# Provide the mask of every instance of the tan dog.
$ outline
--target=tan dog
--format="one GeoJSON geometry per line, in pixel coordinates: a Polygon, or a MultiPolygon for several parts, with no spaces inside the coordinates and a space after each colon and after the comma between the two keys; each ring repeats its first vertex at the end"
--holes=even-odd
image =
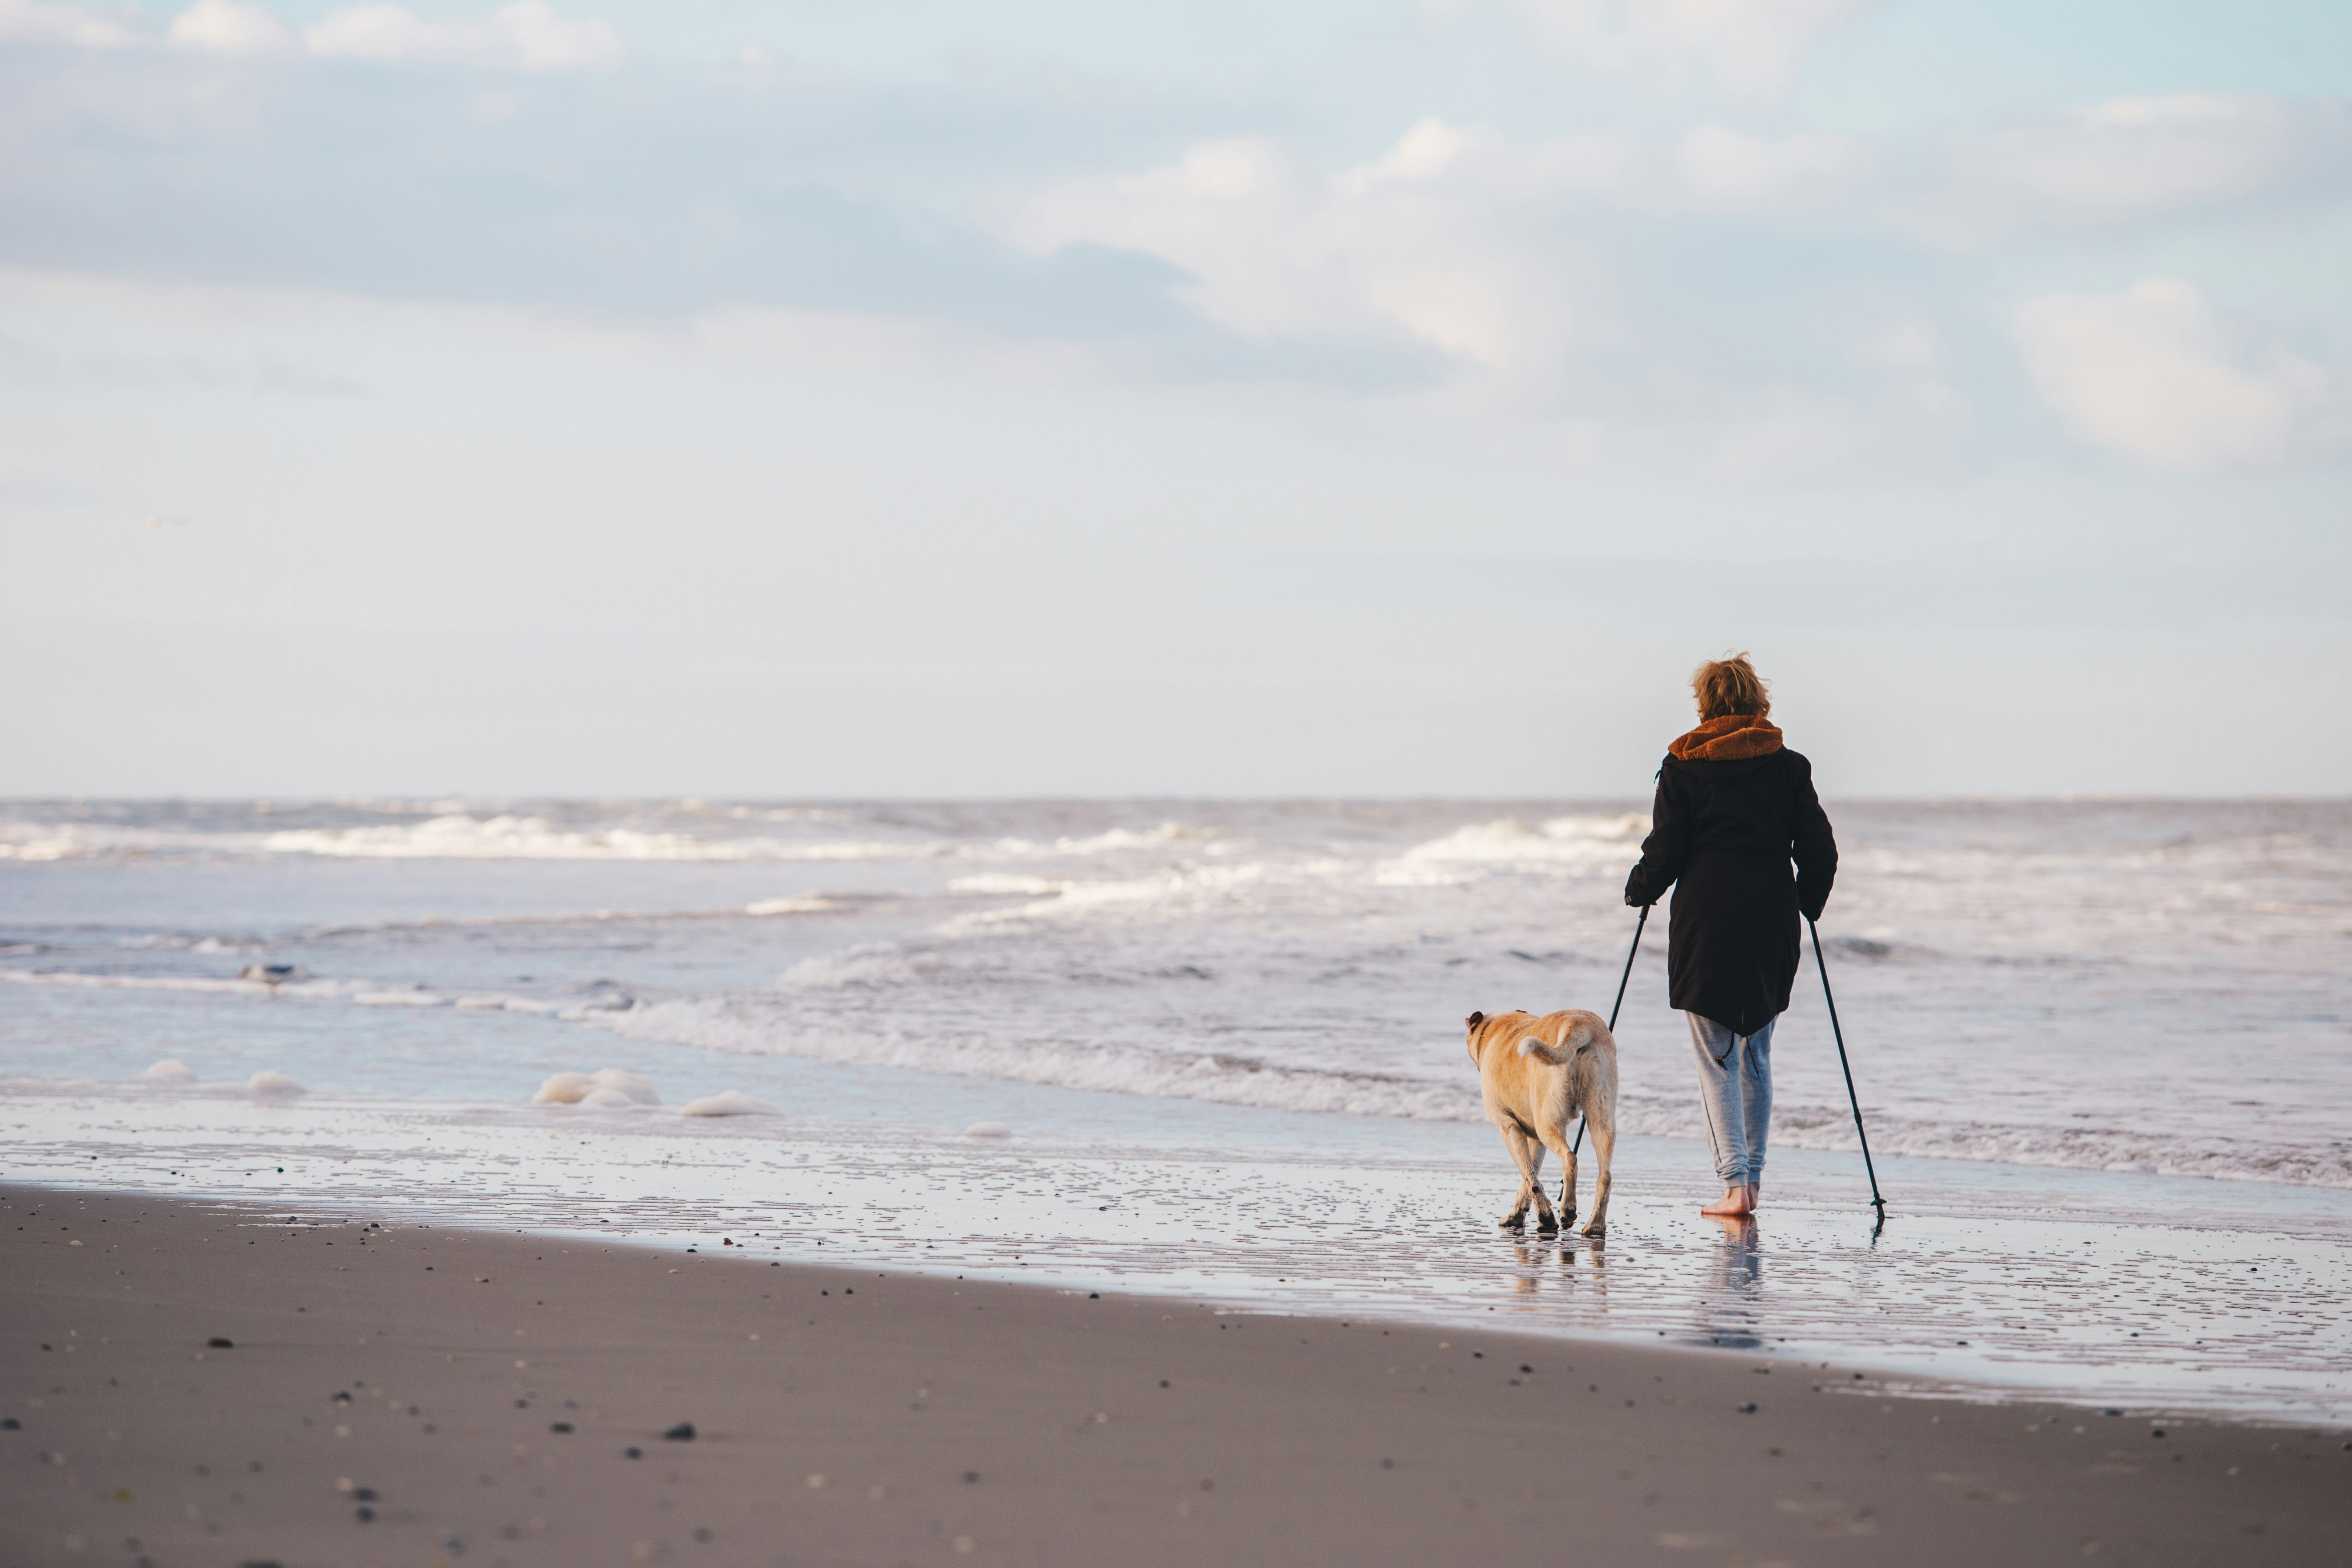
{"type": "Polygon", "coordinates": [[[1591,1133],[1598,1166],[1592,1214],[1583,1234],[1597,1237],[1605,1233],[1618,1078],[1616,1047],[1607,1025],[1593,1013],[1571,1009],[1537,1017],[1521,1010],[1492,1017],[1475,1011],[1466,1020],[1468,1054],[1479,1071],[1486,1116],[1497,1128],[1523,1178],[1514,1206],[1498,1223],[1507,1227],[1521,1227],[1530,1201],[1538,1207],[1539,1230],[1549,1233],[1558,1227],[1538,1175],[1546,1148],[1557,1155],[1564,1171],[1560,1223],[1572,1225],[1577,1217],[1576,1156],[1570,1144],[1570,1127],[1580,1110],[1591,1133]]]}

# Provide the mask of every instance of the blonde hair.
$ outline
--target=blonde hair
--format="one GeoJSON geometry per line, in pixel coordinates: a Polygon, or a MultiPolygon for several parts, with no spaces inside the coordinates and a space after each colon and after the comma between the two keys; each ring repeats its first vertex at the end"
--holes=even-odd
{"type": "Polygon", "coordinates": [[[1771,707],[1767,683],[1758,675],[1744,650],[1701,665],[1692,677],[1692,689],[1701,721],[1729,715],[1768,716],[1771,707]]]}

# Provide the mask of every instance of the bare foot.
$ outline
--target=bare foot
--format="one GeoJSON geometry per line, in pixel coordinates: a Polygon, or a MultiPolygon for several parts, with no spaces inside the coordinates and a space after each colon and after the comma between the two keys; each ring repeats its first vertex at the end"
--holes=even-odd
{"type": "Polygon", "coordinates": [[[1701,1215],[1710,1217],[1736,1217],[1747,1215],[1752,1212],[1751,1190],[1744,1185],[1728,1187],[1721,1199],[1702,1208],[1701,1215]]]}

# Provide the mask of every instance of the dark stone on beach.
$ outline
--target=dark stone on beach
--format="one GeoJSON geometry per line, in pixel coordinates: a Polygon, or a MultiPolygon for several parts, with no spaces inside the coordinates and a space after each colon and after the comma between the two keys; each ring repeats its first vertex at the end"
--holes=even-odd
{"type": "Polygon", "coordinates": [[[2166,1430],[2160,1427],[2151,1428],[2150,1435],[2152,1438],[2163,1438],[2166,1435],[2166,1430]]]}
{"type": "Polygon", "coordinates": [[[331,1396],[331,1403],[339,1403],[347,1404],[352,1403],[352,1394],[346,1391],[339,1390],[331,1396]]]}
{"type": "Polygon", "coordinates": [[[642,1458],[642,1450],[635,1447],[630,1447],[624,1449],[625,1458],[634,1460],[642,1458]]]}
{"type": "Polygon", "coordinates": [[[694,1441],[697,1436],[697,1429],[691,1422],[682,1422],[662,1433],[663,1440],[675,1441],[694,1441]]]}
{"type": "Polygon", "coordinates": [[[571,1434],[573,1430],[572,1423],[568,1422],[555,1422],[551,1424],[551,1431],[557,1434],[571,1434]]]}
{"type": "Polygon", "coordinates": [[[356,1488],[352,1495],[357,1502],[371,1503],[378,1500],[378,1494],[373,1488],[356,1488]]]}
{"type": "Polygon", "coordinates": [[[375,1518],[374,1511],[372,1508],[363,1505],[355,1509],[355,1518],[362,1522],[370,1522],[375,1518]]]}
{"type": "Polygon", "coordinates": [[[1759,1407],[1757,1404],[1751,1402],[1740,1405],[1738,1408],[1738,1413],[1747,1414],[1757,1413],[1759,1407]]]}
{"type": "Polygon", "coordinates": [[[1381,1469],[1387,1470],[1394,1468],[1394,1462],[1392,1458],[1383,1458],[1380,1462],[1381,1469]]]}
{"type": "Polygon", "coordinates": [[[21,1423],[18,1418],[11,1416],[0,1420],[0,1429],[14,1430],[21,1430],[21,1423]]]}
{"type": "Polygon", "coordinates": [[[1090,1292],[1088,1300],[1098,1300],[1100,1295],[1097,1292],[1090,1292]]]}
{"type": "Polygon", "coordinates": [[[2109,1417],[2120,1417],[2123,1413],[2120,1409],[2110,1408],[2103,1410],[2103,1415],[2109,1417]]]}
{"type": "Polygon", "coordinates": [[[699,1543],[709,1543],[714,1538],[713,1532],[706,1527],[697,1527],[693,1532],[694,1539],[699,1543]]]}
{"type": "Polygon", "coordinates": [[[980,1479],[980,1474],[975,1470],[968,1470],[962,1473],[961,1479],[965,1484],[976,1484],[980,1479]]]}
{"type": "Polygon", "coordinates": [[[208,1348],[224,1349],[234,1348],[233,1341],[227,1338],[215,1336],[209,1339],[207,1342],[208,1348]]]}

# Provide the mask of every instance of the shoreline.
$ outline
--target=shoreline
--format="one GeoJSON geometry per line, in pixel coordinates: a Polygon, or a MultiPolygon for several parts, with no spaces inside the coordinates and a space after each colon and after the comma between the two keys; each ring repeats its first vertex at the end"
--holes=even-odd
{"type": "Polygon", "coordinates": [[[340,1563],[1441,1563],[1523,1552],[1532,1532],[1568,1531],[1584,1555],[1701,1563],[1976,1563],[1990,1553],[2128,1563],[2343,1563],[2352,1507],[2352,1456],[2340,1433],[2251,1420],[2137,1419],[2048,1399],[1891,1395],[1894,1379],[1790,1357],[1231,1309],[1116,1289],[1079,1289],[795,1262],[581,1237],[300,1220],[251,1203],[12,1185],[0,1190],[0,1542],[15,1561],[340,1563]]]}
{"type": "Polygon", "coordinates": [[[391,1107],[312,1097],[284,1106],[27,1096],[10,1104],[11,1177],[79,1190],[95,1179],[166,1198],[335,1211],[369,1219],[686,1247],[729,1233],[772,1260],[1068,1286],[1080,1281],[1227,1306],[1651,1344],[1734,1346],[1794,1358],[1837,1359],[1926,1388],[1999,1389],[2002,1396],[2352,1427],[2352,1194],[2320,1189],[1888,1157],[1879,1168],[1895,1214],[1874,1237],[1855,1161],[1794,1150],[1776,1155],[1768,1213],[1738,1231],[1696,1219],[1701,1158],[1690,1146],[1629,1136],[1621,1142],[1608,1244],[1496,1232],[1506,1167],[1488,1129],[1177,1107],[1167,1121],[1109,1121],[1133,1106],[926,1080],[920,1107],[873,1100],[872,1114],[700,1119],[520,1107],[391,1107]],[[1017,1129],[1011,1139],[971,1140],[956,1129],[999,1117],[1017,1129]]]}

